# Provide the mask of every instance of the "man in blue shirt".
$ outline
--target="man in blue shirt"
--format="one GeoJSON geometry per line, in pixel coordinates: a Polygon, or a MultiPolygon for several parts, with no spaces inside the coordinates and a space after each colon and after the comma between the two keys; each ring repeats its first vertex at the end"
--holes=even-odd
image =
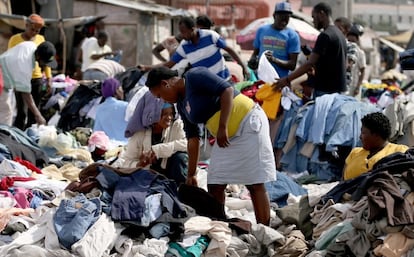
{"type": "Polygon", "coordinates": [[[273,66],[281,78],[288,75],[290,70],[295,70],[298,55],[300,51],[300,39],[297,32],[287,27],[290,17],[292,13],[290,4],[286,2],[282,2],[277,4],[276,3],[274,14],[273,12],[274,23],[261,26],[256,33],[255,41],[253,42],[254,50],[251,57],[249,63],[252,69],[256,69],[254,63],[266,50],[266,57],[273,66]]]}

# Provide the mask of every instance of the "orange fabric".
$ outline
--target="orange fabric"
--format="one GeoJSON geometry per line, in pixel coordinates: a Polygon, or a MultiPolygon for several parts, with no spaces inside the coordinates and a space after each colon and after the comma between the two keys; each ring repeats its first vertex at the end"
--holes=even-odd
{"type": "Polygon", "coordinates": [[[263,102],[261,106],[265,112],[268,118],[272,120],[276,119],[277,114],[279,110],[281,101],[281,91],[274,91],[270,84],[265,83],[256,93],[256,99],[263,102]]]}

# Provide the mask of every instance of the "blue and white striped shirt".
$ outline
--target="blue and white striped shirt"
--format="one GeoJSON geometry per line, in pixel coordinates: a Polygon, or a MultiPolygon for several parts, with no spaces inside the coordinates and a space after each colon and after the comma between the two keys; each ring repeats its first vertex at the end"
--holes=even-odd
{"type": "Polygon", "coordinates": [[[220,35],[214,31],[210,30],[198,29],[197,32],[199,36],[199,41],[195,45],[191,41],[183,40],[180,44],[171,58],[172,61],[176,63],[180,62],[183,59],[187,59],[192,67],[205,67],[209,69],[212,73],[216,74],[224,79],[228,79],[230,77],[230,73],[225,65],[225,61],[220,51],[222,49],[226,47],[226,43],[224,39],[220,35]]]}

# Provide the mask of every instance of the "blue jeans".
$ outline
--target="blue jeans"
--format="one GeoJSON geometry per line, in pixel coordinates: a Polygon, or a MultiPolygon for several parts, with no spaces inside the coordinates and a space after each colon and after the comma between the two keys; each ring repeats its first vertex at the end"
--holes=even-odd
{"type": "Polygon", "coordinates": [[[63,199],[60,204],[54,216],[54,225],[59,241],[66,249],[70,249],[72,245],[83,237],[88,229],[94,224],[101,214],[101,203],[98,198],[88,199],[82,194],[80,194],[71,199],[63,199]]]}

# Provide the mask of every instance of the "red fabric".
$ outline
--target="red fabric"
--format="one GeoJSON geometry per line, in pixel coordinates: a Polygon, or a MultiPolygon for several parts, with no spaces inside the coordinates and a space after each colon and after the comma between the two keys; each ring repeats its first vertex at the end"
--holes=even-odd
{"type": "Polygon", "coordinates": [[[21,164],[27,168],[39,174],[42,174],[42,171],[30,162],[26,160],[24,160],[19,157],[15,157],[14,160],[15,161],[21,164]]]}
{"type": "Polygon", "coordinates": [[[29,177],[3,177],[0,182],[0,190],[7,190],[11,187],[13,186],[15,181],[30,181],[35,180],[35,178],[29,177]]]}

